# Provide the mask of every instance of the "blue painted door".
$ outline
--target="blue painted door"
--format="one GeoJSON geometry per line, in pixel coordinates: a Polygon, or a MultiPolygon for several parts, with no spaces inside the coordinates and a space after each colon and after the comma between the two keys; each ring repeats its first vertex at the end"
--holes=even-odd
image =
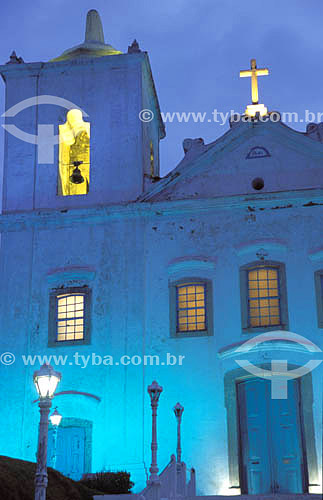
{"type": "MultiPolygon", "coordinates": [[[[85,448],[85,429],[81,427],[59,427],[57,430],[56,453],[56,464],[55,469],[71,479],[78,480],[81,478],[84,472],[85,448]]],[[[48,439],[48,467],[53,465],[52,459],[55,447],[54,440],[54,431],[50,429],[48,439]]]]}
{"type": "Polygon", "coordinates": [[[298,383],[294,380],[288,382],[288,398],[280,400],[271,399],[271,382],[258,378],[247,380],[238,384],[238,399],[240,438],[241,477],[242,489],[244,493],[255,494],[282,493],[304,493],[304,469],[300,416],[300,400],[298,383]]]}

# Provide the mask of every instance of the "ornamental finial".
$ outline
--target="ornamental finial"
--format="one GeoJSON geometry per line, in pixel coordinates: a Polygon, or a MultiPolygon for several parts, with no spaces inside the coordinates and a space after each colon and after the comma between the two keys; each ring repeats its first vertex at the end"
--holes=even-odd
{"type": "Polygon", "coordinates": [[[136,39],[135,39],[131,45],[129,46],[128,47],[128,53],[140,53],[141,51],[139,45],[139,44],[136,39]]]}
{"type": "Polygon", "coordinates": [[[99,14],[96,10],[92,9],[87,13],[86,26],[85,42],[95,42],[103,44],[105,43],[103,29],[101,19],[99,14]]]}
{"type": "Polygon", "coordinates": [[[24,62],[22,58],[23,57],[17,57],[15,50],[14,52],[13,50],[10,56],[10,60],[5,64],[20,64],[24,62]]]}

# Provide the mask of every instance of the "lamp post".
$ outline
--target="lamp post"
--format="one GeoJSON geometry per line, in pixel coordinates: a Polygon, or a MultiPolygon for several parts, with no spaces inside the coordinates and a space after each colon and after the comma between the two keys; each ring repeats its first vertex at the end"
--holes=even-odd
{"type": "Polygon", "coordinates": [[[181,424],[182,416],[184,409],[184,407],[179,403],[177,403],[173,409],[175,416],[177,420],[177,463],[181,463],[181,424]]]}
{"type": "Polygon", "coordinates": [[[151,441],[152,460],[150,469],[150,474],[149,483],[156,483],[159,481],[158,472],[159,470],[157,464],[157,410],[159,398],[161,393],[164,389],[154,380],[148,388],[148,392],[151,400],[152,414],[152,443],[151,441]]]}
{"type": "Polygon", "coordinates": [[[57,442],[58,428],[60,424],[62,419],[62,415],[58,412],[57,407],[56,407],[53,412],[50,416],[49,418],[53,427],[53,450],[51,460],[53,469],[54,468],[56,467],[57,451],[57,442]]]}
{"type": "Polygon", "coordinates": [[[55,391],[59,382],[61,379],[61,374],[57,372],[48,364],[44,364],[40,369],[34,372],[33,380],[39,397],[40,418],[38,439],[37,462],[35,481],[35,500],[46,500],[46,490],[48,481],[47,470],[47,454],[48,432],[48,417],[55,391]]]}

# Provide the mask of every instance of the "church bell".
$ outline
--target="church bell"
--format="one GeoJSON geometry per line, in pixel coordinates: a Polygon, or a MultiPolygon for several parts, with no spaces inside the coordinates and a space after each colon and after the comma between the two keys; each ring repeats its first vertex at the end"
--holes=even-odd
{"type": "Polygon", "coordinates": [[[80,184],[84,182],[84,178],[81,173],[80,169],[78,167],[84,162],[80,161],[76,161],[74,162],[73,163],[74,167],[72,175],[70,177],[70,181],[74,184],[80,184]]]}

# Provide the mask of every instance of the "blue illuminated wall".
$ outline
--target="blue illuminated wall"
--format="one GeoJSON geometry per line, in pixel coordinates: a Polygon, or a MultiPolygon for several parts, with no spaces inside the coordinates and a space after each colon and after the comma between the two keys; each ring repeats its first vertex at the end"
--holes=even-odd
{"type": "MultiPolygon", "coordinates": [[[[304,336],[323,349],[322,330],[318,327],[314,272],[323,268],[322,210],[323,194],[323,144],[278,123],[239,123],[213,144],[192,146],[174,172],[161,182],[150,178],[150,140],[154,141],[158,164],[158,141],[163,136],[158,119],[146,125],[137,119],[140,108],[153,106],[158,117],[158,108],[146,55],[142,53],[78,61],[1,67],[7,83],[7,107],[36,94],[58,95],[74,102],[88,112],[91,125],[91,181],[89,195],[66,198],[57,197],[57,147],[54,165],[37,165],[34,145],[24,143],[10,135],[6,136],[3,213],[1,217],[0,352],[11,351],[17,356],[15,365],[0,367],[1,420],[0,437],[1,454],[31,460],[35,459],[38,411],[32,375],[37,366],[23,366],[21,354],[70,355],[67,365],[58,369],[64,374],[59,390],[68,393],[57,396],[55,403],[65,418],[87,420],[93,423],[91,470],[128,469],[138,490],[144,486],[150,461],[151,415],[147,386],[155,379],[165,388],[160,399],[158,427],[160,469],[166,465],[176,446],[176,426],[172,408],[177,401],[184,405],[183,426],[183,459],[197,470],[198,490],[201,494],[239,493],[238,477],[232,461],[235,450],[231,436],[229,386],[225,381],[238,368],[232,346],[251,338],[242,331],[239,267],[257,260],[260,249],[272,261],[286,265],[289,330],[304,336]],[[92,289],[91,340],[90,345],[48,347],[49,294],[55,287],[86,285],[92,289]],[[212,302],[213,335],[187,338],[170,337],[169,284],[184,277],[212,280],[212,302]],[[112,355],[116,361],[123,355],[159,354],[163,363],[167,353],[185,356],[182,366],[92,366],[75,366],[72,356],[76,351],[83,355],[112,355]],[[260,146],[267,149],[269,157],[248,158],[249,151],[260,146]],[[259,176],[264,178],[264,189],[258,193],[252,188],[251,181],[259,176]]],[[[321,372],[316,368],[310,381],[315,400],[308,412],[312,412],[314,425],[309,474],[310,484],[319,484],[321,465],[321,372]]],[[[58,107],[43,106],[38,114],[31,108],[15,118],[16,125],[31,132],[39,122],[59,124],[65,122],[66,112],[58,107]]],[[[292,350],[285,354],[293,365],[300,366],[309,360],[306,350],[292,350]]],[[[257,349],[248,359],[266,366],[275,354],[257,349]]]]}

